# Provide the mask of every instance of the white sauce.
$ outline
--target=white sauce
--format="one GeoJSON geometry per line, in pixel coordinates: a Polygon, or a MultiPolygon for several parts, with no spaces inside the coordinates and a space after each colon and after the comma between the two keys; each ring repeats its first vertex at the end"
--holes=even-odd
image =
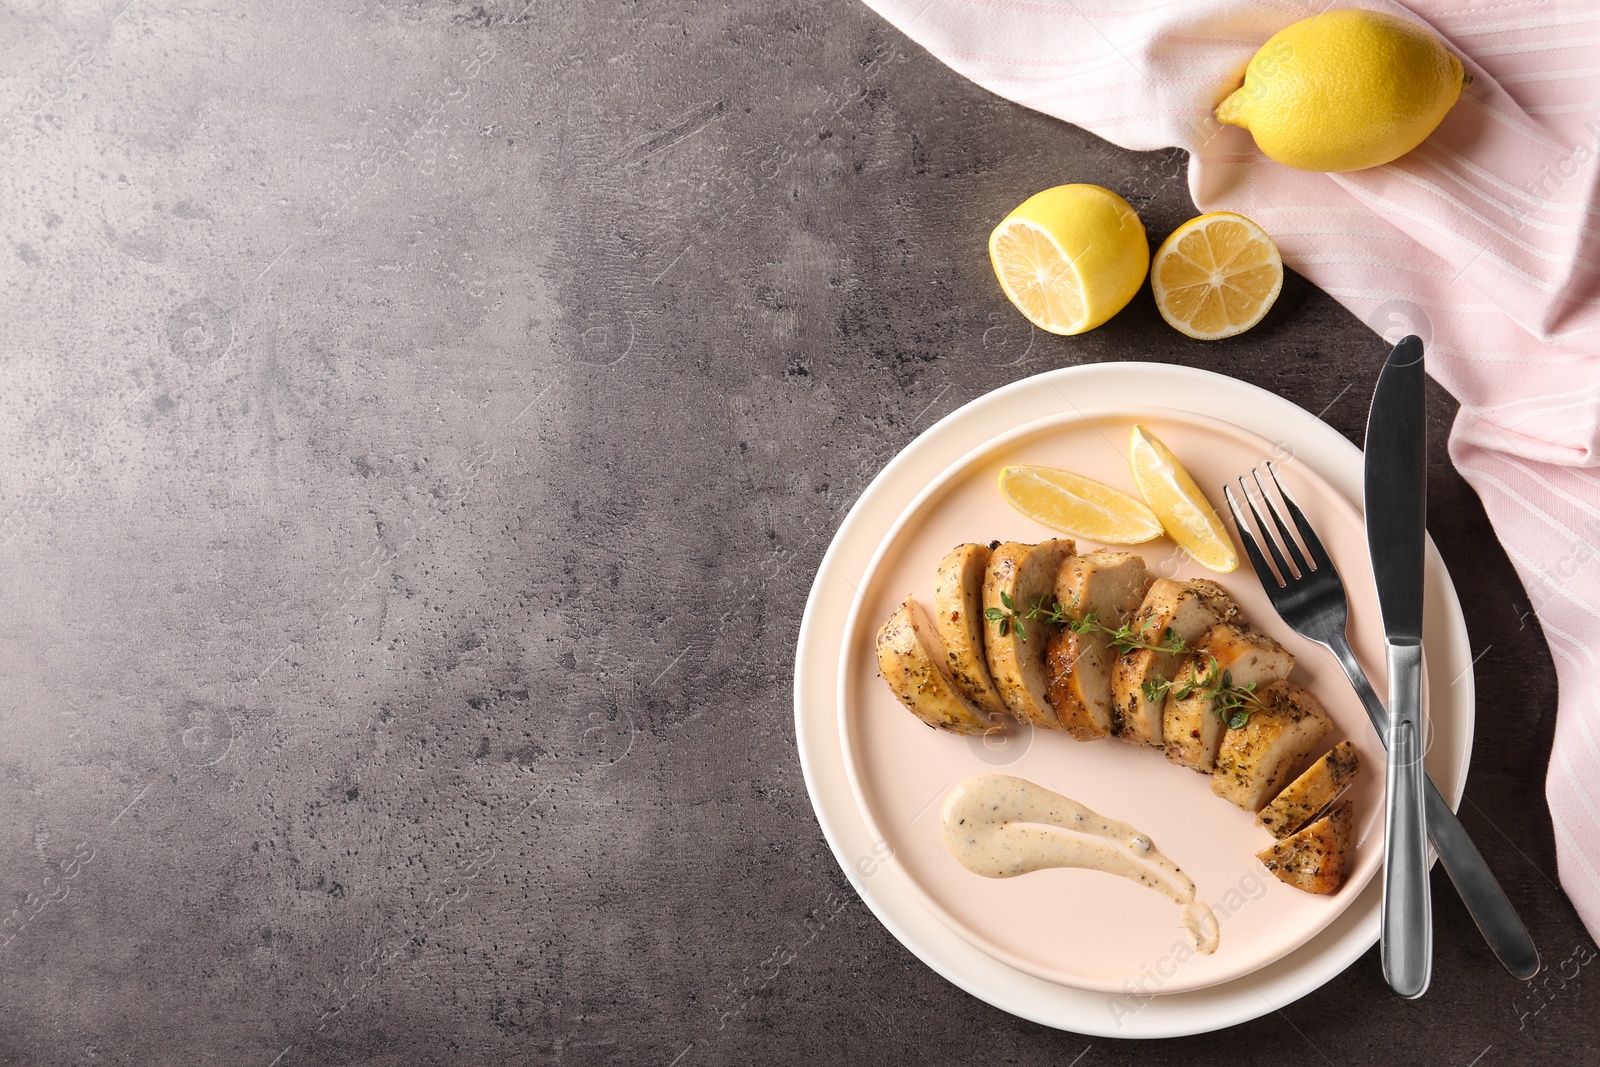
{"type": "Polygon", "coordinates": [[[1052,867],[1086,868],[1127,878],[1168,897],[1181,907],[1180,919],[1197,950],[1204,955],[1217,951],[1221,930],[1209,906],[1197,900],[1195,883],[1145,835],[1128,824],[1109,819],[1070,799],[1027,780],[1007,775],[988,775],[971,778],[953,789],[943,805],[942,818],[945,845],[957,862],[983,877],[1008,878],[1052,867]]]}

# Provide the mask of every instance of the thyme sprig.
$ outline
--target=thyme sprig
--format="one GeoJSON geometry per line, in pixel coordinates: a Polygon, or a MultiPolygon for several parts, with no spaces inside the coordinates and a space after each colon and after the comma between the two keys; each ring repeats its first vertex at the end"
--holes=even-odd
{"type": "MultiPolygon", "coordinates": [[[[1026,639],[1026,622],[1037,621],[1064,626],[1079,634],[1100,633],[1106,636],[1108,645],[1121,655],[1140,649],[1167,654],[1194,654],[1195,650],[1171,627],[1165,628],[1157,640],[1152,640],[1146,636],[1154,620],[1147,618],[1136,626],[1126,623],[1112,629],[1099,623],[1093,611],[1077,619],[1055,599],[1038,598],[1025,612],[1019,611],[1008,593],[1001,591],[1002,606],[985,609],[985,618],[997,623],[1000,636],[1005,636],[1013,627],[1020,638],[1026,639]]],[[[1197,693],[1213,702],[1216,713],[1232,730],[1245,726],[1253,710],[1264,710],[1265,704],[1255,692],[1256,684],[1234,685],[1230,671],[1223,670],[1215,656],[1211,656],[1206,671],[1180,682],[1158,676],[1145,682],[1142,688],[1146,699],[1154,703],[1163,700],[1169,692],[1182,700],[1197,693]]]]}
{"type": "Polygon", "coordinates": [[[1002,590],[1000,595],[1003,607],[989,607],[985,612],[986,618],[999,624],[999,634],[1004,637],[1013,626],[1020,637],[1026,638],[1026,621],[1037,620],[1067,627],[1080,635],[1098,632],[1107,636],[1109,646],[1122,655],[1140,648],[1164,653],[1187,654],[1193,651],[1171,627],[1166,628],[1158,640],[1152,642],[1145,635],[1154,620],[1146,619],[1137,628],[1125,623],[1113,629],[1098,623],[1095,612],[1090,612],[1080,619],[1072,616],[1071,609],[1063,607],[1059,601],[1040,598],[1025,612],[1019,612],[1008,594],[1002,590]]]}
{"type": "MultiPolygon", "coordinates": [[[[985,618],[997,623],[999,636],[1006,636],[1013,627],[1019,636],[1026,639],[1026,629],[1024,616],[1016,611],[1014,603],[1008,592],[1001,590],[999,595],[1004,607],[990,607],[985,610],[985,618]]],[[[1037,602],[1025,618],[1036,618],[1040,609],[1037,602]]]]}
{"type": "Polygon", "coordinates": [[[1146,699],[1153,702],[1161,701],[1169,692],[1181,701],[1197,693],[1213,702],[1215,711],[1231,730],[1246,726],[1252,711],[1265,710],[1266,705],[1255,692],[1256,684],[1234,685],[1230,672],[1221,668],[1217,659],[1211,655],[1205,674],[1194,674],[1180,682],[1158,677],[1146,681],[1142,688],[1146,699]]]}
{"type": "Polygon", "coordinates": [[[1083,620],[1068,624],[1075,632],[1082,633],[1098,631],[1107,635],[1109,645],[1121,655],[1140,649],[1170,654],[1188,654],[1194,651],[1173,628],[1168,627],[1163,630],[1158,640],[1152,641],[1145,636],[1154,620],[1146,618],[1137,628],[1125,623],[1114,630],[1100,625],[1091,611],[1083,620]]]}

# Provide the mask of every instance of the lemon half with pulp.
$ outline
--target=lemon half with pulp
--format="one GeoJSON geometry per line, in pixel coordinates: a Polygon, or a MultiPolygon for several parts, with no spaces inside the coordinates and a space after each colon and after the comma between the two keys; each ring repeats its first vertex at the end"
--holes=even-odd
{"type": "Polygon", "coordinates": [[[1283,276],[1282,259],[1274,242],[1255,222],[1235,212],[1211,212],[1183,224],[1166,239],[1156,253],[1151,271],[1152,290],[1159,312],[1170,325],[1192,338],[1209,340],[1231,337],[1250,329],[1264,317],[1281,291],[1283,276]]]}
{"type": "Polygon", "coordinates": [[[1033,324],[1049,332],[1066,335],[1079,334],[1102,324],[1128,303],[1141,287],[1149,267],[1149,245],[1142,222],[1127,201],[1108,189],[1087,183],[1052,187],[1029,198],[1010,213],[990,235],[989,247],[992,266],[1006,296],[1033,324]]]}

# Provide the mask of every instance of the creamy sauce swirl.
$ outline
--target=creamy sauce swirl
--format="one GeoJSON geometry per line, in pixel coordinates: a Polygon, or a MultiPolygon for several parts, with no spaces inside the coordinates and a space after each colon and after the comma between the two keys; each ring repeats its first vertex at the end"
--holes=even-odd
{"type": "Polygon", "coordinates": [[[970,778],[951,791],[943,806],[942,821],[945,845],[957,862],[983,877],[1008,878],[1048,868],[1067,867],[1090,869],[1124,877],[1159,893],[1180,905],[1180,920],[1200,954],[1215,953],[1220,939],[1220,927],[1209,906],[1197,900],[1195,883],[1153,844],[1150,838],[1130,825],[1103,816],[1069,798],[1027,780],[1007,775],[987,775],[970,778]]]}

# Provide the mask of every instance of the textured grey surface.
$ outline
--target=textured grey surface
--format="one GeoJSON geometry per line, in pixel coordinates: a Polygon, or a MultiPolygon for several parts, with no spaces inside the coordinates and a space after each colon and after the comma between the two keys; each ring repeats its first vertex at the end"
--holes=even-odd
{"type": "Polygon", "coordinates": [[[1522,986],[1498,970],[1439,875],[1435,990],[1416,1005],[1389,996],[1372,953],[1306,1000],[1220,1035],[1136,1045],[1052,1032],[976,1002],[914,960],[851,895],[810,811],[795,752],[790,704],[793,645],[808,583],[844,510],[886,460],[940,415],[1000,384],[1062,364],[1138,357],[1221,370],[1276,390],[1357,437],[1383,348],[1369,329],[1294,277],[1264,325],[1232,343],[1191,343],[1160,323],[1147,291],[1108,326],[1077,340],[1028,335],[993,283],[983,246],[995,220],[1039,187],[1087,179],[1126,194],[1157,239],[1190,214],[1179,153],[1132,154],[990,96],[945,70],[851,0],[788,5],[531,3],[21,3],[0,10],[0,668],[0,974],[0,1062],[17,1064],[828,1063],[1519,1063],[1594,1056],[1589,943],[1558,887],[1542,782],[1553,717],[1553,674],[1525,596],[1442,445],[1453,405],[1437,395],[1431,492],[1435,535],[1467,602],[1482,699],[1465,820],[1524,912],[1557,977],[1522,986]]]}

